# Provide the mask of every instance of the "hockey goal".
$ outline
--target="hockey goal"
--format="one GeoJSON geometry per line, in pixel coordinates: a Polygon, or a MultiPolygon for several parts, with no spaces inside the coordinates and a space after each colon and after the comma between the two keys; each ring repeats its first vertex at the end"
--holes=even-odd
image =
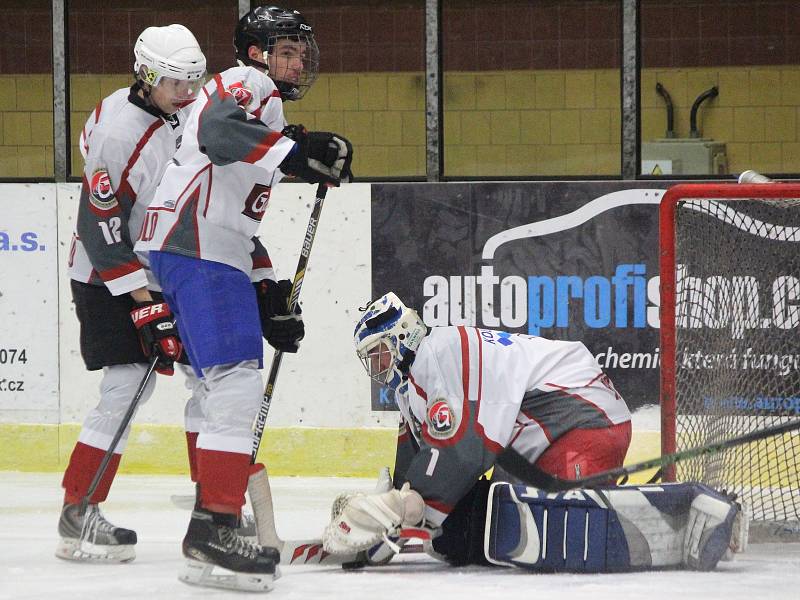
{"type": "MultiPolygon", "coordinates": [[[[662,453],[666,453],[716,442],[800,417],[800,184],[694,184],[673,186],[664,196],[660,205],[661,367],[662,453]]],[[[736,493],[749,507],[752,517],[751,540],[800,539],[800,435],[796,431],[676,464],[665,472],[665,480],[698,481],[736,493]]]]}

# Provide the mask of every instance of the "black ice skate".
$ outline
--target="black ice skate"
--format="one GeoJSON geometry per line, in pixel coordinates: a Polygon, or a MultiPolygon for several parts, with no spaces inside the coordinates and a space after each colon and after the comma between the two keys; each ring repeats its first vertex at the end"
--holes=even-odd
{"type": "MultiPolygon", "coordinates": [[[[235,532],[247,542],[258,543],[258,538],[257,527],[255,517],[252,512],[248,512],[246,508],[243,508],[241,516],[235,532]]],[[[200,483],[195,483],[195,497],[175,495],[171,496],[171,500],[176,506],[190,510],[201,510],[200,495],[200,483]]],[[[274,556],[274,561],[279,562],[279,553],[274,556]]]]}
{"type": "Polygon", "coordinates": [[[96,504],[89,504],[84,515],[79,515],[80,506],[76,504],[67,504],[62,508],[58,528],[61,539],[56,550],[56,556],[62,559],[89,562],[129,562],[135,558],[135,547],[137,536],[135,531],[114,526],[105,517],[96,504]]]}
{"type": "Polygon", "coordinates": [[[276,549],[249,542],[237,534],[238,519],[233,515],[211,512],[204,509],[192,511],[192,516],[187,533],[183,541],[183,554],[188,559],[178,579],[190,584],[212,587],[250,591],[269,591],[280,574],[277,564],[280,556],[276,549]]]}

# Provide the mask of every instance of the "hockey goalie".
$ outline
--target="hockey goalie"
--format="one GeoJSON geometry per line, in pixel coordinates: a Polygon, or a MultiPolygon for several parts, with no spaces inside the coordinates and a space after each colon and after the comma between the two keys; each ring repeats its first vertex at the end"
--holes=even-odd
{"type": "Polygon", "coordinates": [[[622,398],[583,344],[460,326],[428,328],[396,295],[390,292],[369,305],[355,329],[356,352],[372,378],[394,389],[401,416],[394,479],[372,494],[340,495],[333,504],[332,518],[323,535],[325,551],[336,554],[361,553],[362,564],[383,564],[410,538],[423,538],[427,552],[454,565],[478,564],[513,566],[547,572],[615,572],[657,568],[713,569],[729,549],[743,550],[746,540],[746,517],[738,504],[727,495],[695,483],[619,487],[612,485],[550,494],[531,485],[537,472],[571,480],[621,466],[630,441],[630,414],[622,398]],[[495,466],[494,482],[481,475],[495,466]]]}

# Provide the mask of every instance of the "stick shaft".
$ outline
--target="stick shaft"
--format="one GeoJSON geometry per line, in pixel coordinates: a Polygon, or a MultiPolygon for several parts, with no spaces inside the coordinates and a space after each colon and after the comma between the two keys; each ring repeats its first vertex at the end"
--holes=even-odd
{"type": "Polygon", "coordinates": [[[156,367],[159,358],[154,353],[153,357],[148,365],[148,368],[136,391],[126,412],[98,468],[80,505],[79,514],[84,514],[92,496],[96,490],[102,478],[113,455],[115,449],[125,430],[131,421],[146,387],[156,367]]]}
{"type": "MultiPolygon", "coordinates": [[[[296,270],[288,300],[289,313],[293,311],[297,305],[313,243],[315,237],[320,216],[328,188],[323,184],[318,184],[315,201],[309,220],[300,253],[296,270]]],[[[253,445],[251,451],[251,464],[255,464],[260,445],[274,393],[274,387],[279,373],[282,360],[283,352],[276,350],[272,361],[260,407],[254,423],[253,445]]]]}
{"type": "Polygon", "coordinates": [[[621,477],[655,468],[663,467],[687,460],[724,451],[730,448],[800,429],[800,419],[761,429],[728,439],[691,448],[638,463],[604,471],[585,477],[572,480],[561,479],[543,472],[528,463],[526,459],[517,454],[507,452],[498,462],[512,474],[530,481],[533,485],[551,491],[564,491],[572,489],[606,484],[610,481],[615,481],[621,477]]]}

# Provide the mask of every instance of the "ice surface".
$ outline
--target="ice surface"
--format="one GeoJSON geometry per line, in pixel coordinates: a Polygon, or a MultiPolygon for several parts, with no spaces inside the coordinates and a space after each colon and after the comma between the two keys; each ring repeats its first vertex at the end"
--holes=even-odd
{"type": "MultiPolygon", "coordinates": [[[[113,523],[137,530],[139,537],[136,561],[123,565],[91,565],[66,562],[54,557],[61,497],[60,474],[0,473],[0,599],[68,599],[93,600],[122,599],[247,598],[253,595],[187,586],[175,577],[183,561],[179,546],[190,515],[171,504],[169,495],[194,493],[188,478],[168,476],[119,476],[103,509],[113,523]]],[[[338,567],[282,566],[283,576],[267,596],[273,600],[286,598],[316,600],[427,600],[545,600],[568,599],[614,600],[629,599],[645,600],[711,598],[730,600],[773,599],[800,600],[800,544],[750,546],[749,552],[709,573],[671,571],[613,575],[536,575],[513,569],[467,568],[455,569],[420,555],[402,555],[386,567],[344,572],[338,567]]],[[[342,490],[371,490],[373,482],[361,479],[315,478],[276,478],[272,480],[279,534],[285,538],[317,537],[327,521],[332,499],[342,490]]]]}

